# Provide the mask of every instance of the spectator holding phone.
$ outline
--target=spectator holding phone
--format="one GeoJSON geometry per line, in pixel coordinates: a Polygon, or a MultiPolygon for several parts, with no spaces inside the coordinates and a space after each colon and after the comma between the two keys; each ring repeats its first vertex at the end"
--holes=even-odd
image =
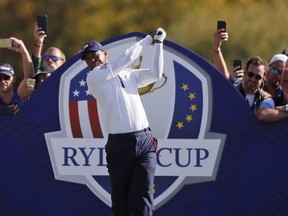
{"type": "Polygon", "coordinates": [[[35,43],[34,44],[34,49],[32,53],[32,58],[34,69],[34,70],[38,73],[33,76],[36,81],[36,86],[32,86],[28,84],[26,79],[26,82],[21,82],[19,86],[19,90],[20,88],[22,93],[21,96],[21,100],[24,101],[28,99],[33,93],[36,87],[43,83],[45,79],[49,77],[53,71],[60,67],[66,60],[65,54],[59,48],[55,47],[50,47],[47,49],[43,58],[43,67],[42,64],[42,56],[41,56],[44,40],[47,35],[44,33],[46,32],[41,29],[42,28],[37,26],[37,23],[35,23],[34,32],[35,43]],[[53,70],[50,68],[54,68],[53,70]]]}
{"type": "MultiPolygon", "coordinates": [[[[35,40],[34,47],[32,54],[32,58],[34,66],[35,71],[36,71],[41,67],[42,63],[42,51],[44,40],[47,35],[44,33],[46,32],[41,29],[42,28],[37,26],[37,23],[35,23],[34,32],[34,36],[35,40]]],[[[53,66],[55,70],[61,66],[66,60],[65,53],[64,55],[63,51],[56,47],[49,47],[46,51],[43,58],[43,65],[53,66]]]]}
{"type": "MultiPolygon", "coordinates": [[[[261,88],[263,84],[268,70],[269,70],[269,66],[266,60],[265,60],[260,57],[257,56],[249,58],[244,69],[244,74],[242,78],[242,81],[235,85],[238,90],[246,100],[250,107],[253,113],[255,114],[261,103],[264,99],[271,97],[271,95],[263,90],[261,88]]],[[[214,63],[217,68],[221,71],[228,80],[230,80],[230,75],[228,71],[224,57],[221,51],[221,45],[224,40],[228,38],[228,33],[223,31],[223,29],[218,29],[214,34],[214,63]]]]}
{"type": "Polygon", "coordinates": [[[231,71],[229,72],[221,50],[222,42],[227,41],[228,41],[229,37],[229,35],[226,29],[217,29],[215,33],[214,34],[214,46],[213,51],[214,63],[217,69],[221,71],[225,77],[233,83],[237,84],[236,81],[241,81],[244,74],[244,71],[240,65],[237,65],[233,64],[233,67],[231,71]]]}
{"type": "MultiPolygon", "coordinates": [[[[16,75],[14,70],[10,64],[5,63],[0,65],[0,76],[1,80],[0,85],[0,107],[2,107],[2,112],[5,107],[10,111],[5,114],[13,115],[18,114],[22,104],[21,98],[25,94],[23,90],[18,87],[16,91],[14,84],[16,80],[16,75]]],[[[24,77],[19,86],[23,83],[25,83],[28,78],[32,78],[34,75],[34,69],[31,57],[23,41],[13,37],[11,37],[11,47],[7,48],[20,54],[22,58],[23,68],[24,77]]]]}
{"type": "Polygon", "coordinates": [[[282,90],[280,95],[277,95],[271,98],[265,99],[261,104],[256,114],[256,116],[260,121],[268,123],[278,122],[279,121],[288,118],[288,68],[284,69],[280,76],[281,76],[280,87],[281,85],[282,90]]]}
{"type": "Polygon", "coordinates": [[[36,88],[42,84],[52,73],[53,72],[55,71],[54,67],[52,67],[47,65],[43,65],[45,66],[40,67],[34,76],[35,81],[36,79],[36,84],[35,88],[36,88]]]}

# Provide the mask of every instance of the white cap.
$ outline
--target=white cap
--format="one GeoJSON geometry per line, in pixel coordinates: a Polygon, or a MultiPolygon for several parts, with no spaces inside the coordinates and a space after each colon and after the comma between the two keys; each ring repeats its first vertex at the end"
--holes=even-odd
{"type": "Polygon", "coordinates": [[[286,62],[288,58],[285,54],[277,54],[273,56],[270,61],[269,64],[270,66],[273,62],[277,61],[281,61],[286,62]]]}

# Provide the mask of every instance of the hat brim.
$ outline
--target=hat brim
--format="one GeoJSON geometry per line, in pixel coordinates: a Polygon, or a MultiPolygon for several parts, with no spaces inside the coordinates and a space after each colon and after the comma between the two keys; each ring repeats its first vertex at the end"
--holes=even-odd
{"type": "Polygon", "coordinates": [[[38,75],[43,74],[53,73],[49,71],[42,71],[38,73],[33,76],[33,78],[36,78],[38,75]]]}
{"type": "Polygon", "coordinates": [[[6,71],[0,71],[0,74],[4,74],[11,77],[11,76],[15,75],[13,73],[6,71]]]}
{"type": "Polygon", "coordinates": [[[94,50],[90,49],[85,49],[87,50],[82,51],[81,58],[82,62],[84,59],[85,61],[86,55],[88,52],[94,52],[92,53],[97,52],[102,50],[100,49],[96,50],[92,49],[94,50]]]}

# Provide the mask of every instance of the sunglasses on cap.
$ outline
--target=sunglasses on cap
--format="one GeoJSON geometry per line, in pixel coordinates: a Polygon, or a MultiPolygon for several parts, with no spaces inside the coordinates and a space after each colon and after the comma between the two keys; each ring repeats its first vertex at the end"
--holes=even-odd
{"type": "Polygon", "coordinates": [[[276,75],[280,74],[279,75],[283,72],[282,71],[277,69],[278,68],[270,67],[271,71],[272,74],[276,75]]]}
{"type": "Polygon", "coordinates": [[[261,76],[257,74],[252,73],[254,72],[249,71],[248,73],[247,71],[247,75],[249,78],[253,78],[255,75],[256,80],[258,81],[262,79],[262,76],[261,76]]]}
{"type": "Polygon", "coordinates": [[[59,60],[63,60],[61,58],[53,55],[54,56],[46,55],[44,57],[44,61],[49,61],[50,59],[54,62],[57,62],[59,60]]]}
{"type": "Polygon", "coordinates": [[[0,81],[5,80],[10,80],[11,76],[5,75],[6,74],[1,74],[0,77],[0,81]]]}

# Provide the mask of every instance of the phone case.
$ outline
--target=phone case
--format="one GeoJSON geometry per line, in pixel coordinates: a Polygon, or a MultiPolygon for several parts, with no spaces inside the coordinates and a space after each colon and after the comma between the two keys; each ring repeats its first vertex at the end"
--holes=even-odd
{"type": "Polygon", "coordinates": [[[35,87],[36,80],[34,79],[28,78],[27,81],[27,86],[31,86],[35,87]]]}
{"type": "Polygon", "coordinates": [[[48,32],[48,19],[47,15],[38,15],[37,18],[37,26],[40,27],[41,27],[41,28],[45,33],[47,36],[48,32]]]}
{"type": "Polygon", "coordinates": [[[12,46],[12,40],[10,38],[6,38],[4,39],[0,39],[0,48],[7,48],[12,46]]]}
{"type": "Polygon", "coordinates": [[[233,60],[233,68],[238,67],[236,66],[240,66],[240,69],[242,69],[242,60],[233,60]]]}
{"type": "Polygon", "coordinates": [[[217,21],[217,29],[225,29],[226,32],[226,21],[217,21]]]}

